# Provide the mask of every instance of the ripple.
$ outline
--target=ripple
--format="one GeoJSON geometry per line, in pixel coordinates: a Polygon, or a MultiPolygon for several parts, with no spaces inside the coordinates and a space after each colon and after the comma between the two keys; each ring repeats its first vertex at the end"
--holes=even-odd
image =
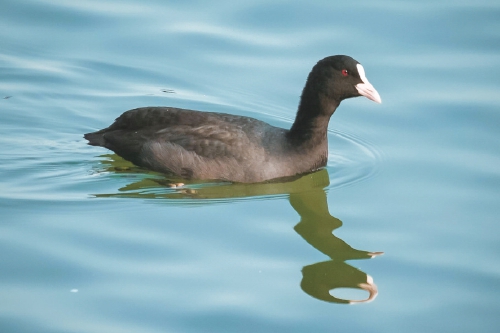
{"type": "Polygon", "coordinates": [[[368,179],[373,177],[379,172],[382,159],[382,153],[371,143],[355,135],[337,130],[329,130],[329,156],[327,167],[330,177],[330,184],[329,188],[338,188],[351,185],[368,179]]]}

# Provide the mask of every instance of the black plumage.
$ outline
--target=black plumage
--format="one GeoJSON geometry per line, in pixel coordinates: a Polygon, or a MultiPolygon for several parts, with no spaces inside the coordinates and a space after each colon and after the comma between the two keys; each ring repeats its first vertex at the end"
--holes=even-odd
{"type": "Polygon", "coordinates": [[[109,127],[96,132],[84,134],[90,145],[106,147],[122,157],[141,167],[186,178],[224,180],[236,182],[257,182],[314,171],[326,165],[328,152],[327,141],[327,129],[330,118],[343,99],[359,96],[363,96],[380,103],[380,96],[366,78],[363,67],[355,60],[347,56],[332,56],[320,60],[313,68],[308,77],[303,91],[295,120],[290,130],[276,127],[252,118],[221,113],[205,112],[168,107],[147,107],[130,110],[124,113],[109,127]]]}

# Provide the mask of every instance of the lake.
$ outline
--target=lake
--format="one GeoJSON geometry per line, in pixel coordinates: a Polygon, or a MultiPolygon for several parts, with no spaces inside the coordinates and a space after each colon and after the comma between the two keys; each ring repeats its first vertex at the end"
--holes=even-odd
{"type": "Polygon", "coordinates": [[[500,92],[500,2],[491,0],[435,1],[224,1],[121,1],[3,0],[0,15],[0,332],[47,332],[146,332],[497,332],[500,328],[500,92]],[[368,78],[382,96],[382,105],[362,98],[344,100],[329,122],[329,165],[320,171],[281,182],[254,184],[189,181],[182,187],[173,189],[167,176],[140,169],[103,148],[87,145],[82,134],[106,127],[124,111],[141,106],[169,106],[250,116],[287,129],[291,126],[306,77],[316,61],[333,54],[348,54],[363,64],[368,78]]]}

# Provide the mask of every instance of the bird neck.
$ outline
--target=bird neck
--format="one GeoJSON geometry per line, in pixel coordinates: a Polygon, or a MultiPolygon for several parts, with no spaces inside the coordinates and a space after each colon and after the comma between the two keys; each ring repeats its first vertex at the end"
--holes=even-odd
{"type": "Polygon", "coordinates": [[[289,139],[294,146],[318,146],[323,142],[327,142],[327,131],[330,118],[340,103],[310,88],[306,85],[303,92],[295,120],[289,132],[289,139]]]}

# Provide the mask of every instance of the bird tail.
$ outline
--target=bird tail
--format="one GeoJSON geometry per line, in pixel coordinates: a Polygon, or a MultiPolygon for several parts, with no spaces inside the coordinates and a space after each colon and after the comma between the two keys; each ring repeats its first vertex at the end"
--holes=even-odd
{"type": "Polygon", "coordinates": [[[84,134],[84,138],[88,140],[89,141],[88,144],[94,146],[104,146],[104,133],[103,133],[100,131],[96,132],[88,133],[84,134]]]}

